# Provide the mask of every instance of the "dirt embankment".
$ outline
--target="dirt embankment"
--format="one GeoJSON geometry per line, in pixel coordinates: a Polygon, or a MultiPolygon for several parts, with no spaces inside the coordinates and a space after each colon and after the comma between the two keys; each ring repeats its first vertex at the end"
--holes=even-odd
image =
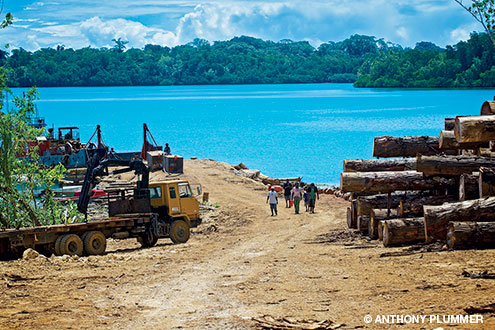
{"type": "MultiPolygon", "coordinates": [[[[275,319],[328,321],[325,325],[343,328],[391,328],[389,324],[366,324],[363,319],[365,315],[393,314],[434,315],[466,314],[465,308],[472,306],[488,306],[483,325],[456,325],[455,329],[482,328],[495,328],[495,319],[489,305],[495,302],[495,279],[467,275],[494,271],[495,251],[446,251],[440,246],[385,249],[376,242],[359,237],[346,229],[345,214],[347,202],[326,194],[317,203],[316,214],[304,213],[297,215],[280,204],[278,217],[271,217],[266,200],[266,190],[263,185],[250,179],[235,176],[229,165],[207,160],[188,160],[185,165],[185,177],[193,183],[200,183],[209,194],[213,206],[206,214],[204,223],[194,231],[189,242],[183,245],[174,245],[168,240],[160,240],[156,247],[141,250],[134,240],[109,241],[109,252],[103,256],[74,258],[67,257],[45,258],[1,262],[0,307],[0,327],[7,329],[35,328],[40,329],[64,328],[165,329],[184,328],[191,329],[256,328],[260,323],[254,320],[262,318],[271,322],[275,319]]],[[[450,325],[448,324],[404,324],[402,328],[432,328],[450,325]]],[[[152,173],[151,180],[164,178],[164,173],[152,173]]]]}

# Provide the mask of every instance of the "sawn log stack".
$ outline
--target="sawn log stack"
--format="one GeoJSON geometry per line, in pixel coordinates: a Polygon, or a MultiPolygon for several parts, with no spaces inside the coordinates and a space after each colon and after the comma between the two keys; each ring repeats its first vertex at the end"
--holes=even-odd
{"type": "Polygon", "coordinates": [[[362,234],[366,234],[372,239],[381,239],[385,247],[438,241],[445,242],[449,248],[495,248],[495,113],[495,101],[488,101],[483,104],[480,116],[458,116],[454,118],[445,118],[445,126],[443,130],[439,129],[439,136],[411,136],[399,137],[387,136],[375,137],[373,141],[373,156],[386,159],[367,159],[345,160],[341,177],[340,190],[351,194],[351,206],[347,212],[347,221],[349,228],[357,228],[362,234]]]}

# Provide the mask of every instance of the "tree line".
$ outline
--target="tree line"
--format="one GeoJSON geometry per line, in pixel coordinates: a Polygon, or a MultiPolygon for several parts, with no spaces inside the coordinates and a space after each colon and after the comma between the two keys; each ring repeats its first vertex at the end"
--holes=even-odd
{"type": "Polygon", "coordinates": [[[126,40],[114,39],[115,48],[94,48],[88,47],[76,50],[62,46],[54,48],[45,48],[32,52],[21,49],[14,49],[9,52],[0,51],[0,65],[7,69],[8,85],[12,87],[85,86],[125,86],[223,84],[313,83],[354,83],[356,87],[488,87],[495,86],[495,71],[494,48],[487,33],[473,33],[470,39],[442,49],[431,42],[418,42],[414,48],[404,48],[399,45],[386,42],[373,36],[354,35],[344,41],[323,43],[316,49],[306,41],[283,40],[276,42],[245,36],[237,37],[227,41],[210,42],[198,38],[190,43],[170,48],[150,44],[141,49],[125,49],[126,40]]]}

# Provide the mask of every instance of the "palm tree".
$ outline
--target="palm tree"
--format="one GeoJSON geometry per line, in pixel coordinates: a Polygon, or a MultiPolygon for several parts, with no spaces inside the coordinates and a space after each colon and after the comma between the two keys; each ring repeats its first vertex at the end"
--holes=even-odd
{"type": "Polygon", "coordinates": [[[113,39],[111,40],[117,44],[114,47],[115,50],[120,53],[124,52],[124,51],[126,48],[126,46],[124,45],[128,44],[128,41],[123,41],[120,37],[117,39],[113,39]]]}

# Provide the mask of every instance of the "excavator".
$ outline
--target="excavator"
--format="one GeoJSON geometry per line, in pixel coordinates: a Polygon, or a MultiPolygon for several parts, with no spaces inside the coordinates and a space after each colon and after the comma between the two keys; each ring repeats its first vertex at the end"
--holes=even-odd
{"type": "Polygon", "coordinates": [[[138,217],[142,215],[150,215],[152,220],[146,223],[144,230],[136,231],[136,236],[143,247],[150,247],[156,244],[158,238],[168,237],[175,243],[186,243],[190,236],[190,229],[198,226],[201,222],[199,211],[199,203],[193,195],[190,185],[187,180],[172,180],[149,183],[149,169],[142,159],[124,160],[116,159],[107,157],[107,149],[98,147],[88,162],[84,182],[81,188],[81,193],[77,205],[78,210],[87,217],[88,205],[93,189],[96,185],[99,177],[111,174],[117,174],[134,171],[138,178],[136,186],[130,193],[124,189],[117,193],[108,194],[113,198],[108,204],[109,217],[125,218],[138,217]],[[118,169],[109,172],[110,167],[118,169]]]}

